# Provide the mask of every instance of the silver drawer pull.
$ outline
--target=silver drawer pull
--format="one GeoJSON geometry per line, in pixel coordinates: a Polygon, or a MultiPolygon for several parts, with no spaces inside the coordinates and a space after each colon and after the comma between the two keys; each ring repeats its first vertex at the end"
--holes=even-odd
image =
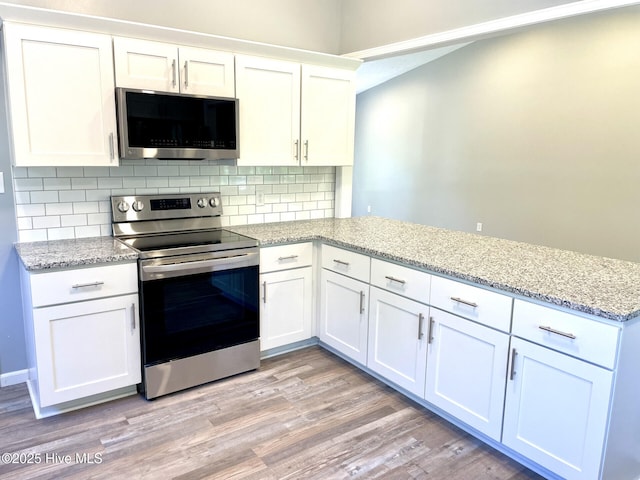
{"type": "Polygon", "coordinates": [[[464,300],[458,297],[450,297],[451,300],[457,303],[463,304],[474,308],[478,307],[478,304],[474,302],[469,302],[471,301],[464,300]]]}
{"type": "Polygon", "coordinates": [[[93,282],[84,284],[76,284],[72,285],[72,288],[75,289],[86,288],[93,287],[97,287],[105,284],[104,283],[103,281],[95,281],[97,282],[93,282]]]}
{"type": "Polygon", "coordinates": [[[337,264],[345,266],[349,266],[350,265],[349,262],[345,262],[337,259],[334,259],[333,262],[337,263],[337,264]]]}
{"type": "Polygon", "coordinates": [[[298,255],[289,255],[291,256],[286,256],[280,257],[279,256],[278,261],[282,261],[291,260],[298,258],[298,255]]]}
{"type": "Polygon", "coordinates": [[[572,339],[576,339],[577,338],[575,334],[560,331],[554,329],[549,326],[539,326],[538,328],[545,331],[561,336],[572,339]]]}
{"type": "Polygon", "coordinates": [[[365,299],[365,295],[364,291],[360,291],[360,304],[359,308],[360,310],[360,314],[363,314],[365,311],[364,301],[365,299]]]}
{"type": "Polygon", "coordinates": [[[517,353],[516,349],[512,347],[511,358],[511,371],[509,375],[509,381],[513,381],[516,374],[515,368],[515,364],[517,353]]]}
{"type": "Polygon", "coordinates": [[[392,276],[385,276],[385,278],[392,282],[395,282],[404,285],[406,284],[406,281],[401,279],[396,278],[392,276]]]}
{"type": "Polygon", "coordinates": [[[423,328],[423,324],[424,316],[422,313],[419,313],[418,318],[418,340],[420,340],[423,338],[423,334],[422,332],[423,328]]]}

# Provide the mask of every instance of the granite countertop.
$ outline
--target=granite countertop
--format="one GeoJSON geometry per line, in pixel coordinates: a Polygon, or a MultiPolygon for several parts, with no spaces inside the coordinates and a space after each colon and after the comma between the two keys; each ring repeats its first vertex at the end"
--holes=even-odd
{"type": "Polygon", "coordinates": [[[321,240],[368,254],[410,265],[511,293],[553,304],[611,320],[626,321],[640,315],[640,263],[601,257],[496,238],[375,217],[360,217],[344,219],[326,219],[231,227],[230,230],[258,239],[263,246],[311,240],[321,240]]]}
{"type": "Polygon", "coordinates": [[[50,269],[75,267],[114,262],[137,261],[137,253],[112,237],[90,237],[90,238],[29,242],[16,243],[15,248],[25,268],[30,271],[41,271],[50,269]]]}
{"type": "MultiPolygon", "coordinates": [[[[320,240],[339,246],[347,247],[368,255],[376,256],[478,284],[615,321],[626,321],[640,315],[640,264],[507,240],[376,217],[360,217],[343,219],[325,219],[240,226],[226,229],[257,239],[264,246],[315,240],[320,240]]],[[[137,253],[111,237],[92,237],[94,238],[40,242],[18,243],[14,246],[26,269],[32,271],[136,260],[137,253]]]]}

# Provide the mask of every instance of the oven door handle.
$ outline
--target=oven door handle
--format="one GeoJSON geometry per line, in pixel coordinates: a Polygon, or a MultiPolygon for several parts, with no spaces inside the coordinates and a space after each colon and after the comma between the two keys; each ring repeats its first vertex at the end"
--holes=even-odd
{"type": "Polygon", "coordinates": [[[148,265],[142,266],[142,271],[146,274],[163,274],[167,273],[174,274],[188,274],[195,270],[202,271],[212,271],[230,269],[245,266],[257,265],[257,253],[247,253],[238,255],[211,259],[176,263],[161,265],[148,265]]]}

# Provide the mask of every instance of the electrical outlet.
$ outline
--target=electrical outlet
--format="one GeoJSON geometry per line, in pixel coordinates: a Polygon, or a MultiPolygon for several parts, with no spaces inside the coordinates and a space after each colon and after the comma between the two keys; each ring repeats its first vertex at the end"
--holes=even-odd
{"type": "Polygon", "coordinates": [[[1,194],[5,193],[4,180],[4,173],[2,172],[0,172],[0,194],[1,194]]]}
{"type": "Polygon", "coordinates": [[[480,222],[479,221],[476,225],[476,231],[478,232],[482,232],[483,226],[484,225],[480,222]]]}
{"type": "Polygon", "coordinates": [[[368,205],[367,208],[367,213],[371,213],[371,205],[368,205]]]}
{"type": "Polygon", "coordinates": [[[256,206],[264,206],[264,191],[256,191],[256,206]]]}

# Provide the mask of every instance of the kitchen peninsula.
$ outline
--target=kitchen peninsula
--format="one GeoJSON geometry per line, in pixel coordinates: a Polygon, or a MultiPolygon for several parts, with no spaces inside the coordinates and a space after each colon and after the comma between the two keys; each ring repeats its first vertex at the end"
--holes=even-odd
{"type": "MultiPolygon", "coordinates": [[[[320,344],[501,451],[550,478],[636,478],[640,470],[638,435],[640,420],[635,402],[640,394],[635,365],[640,361],[640,264],[376,217],[361,217],[249,225],[226,228],[260,241],[263,304],[267,306],[266,262],[282,263],[281,271],[313,271],[310,341],[317,338],[320,344]]],[[[77,240],[20,244],[15,246],[29,275],[92,265],[109,259],[112,254],[101,249],[99,261],[87,250],[86,258],[79,257],[77,240]]],[[[289,325],[294,314],[291,293],[285,292],[279,310],[283,324],[289,325]]],[[[278,318],[262,316],[261,322],[279,322],[278,318]]],[[[113,256],[115,262],[131,261],[130,257],[113,256]]]]}

